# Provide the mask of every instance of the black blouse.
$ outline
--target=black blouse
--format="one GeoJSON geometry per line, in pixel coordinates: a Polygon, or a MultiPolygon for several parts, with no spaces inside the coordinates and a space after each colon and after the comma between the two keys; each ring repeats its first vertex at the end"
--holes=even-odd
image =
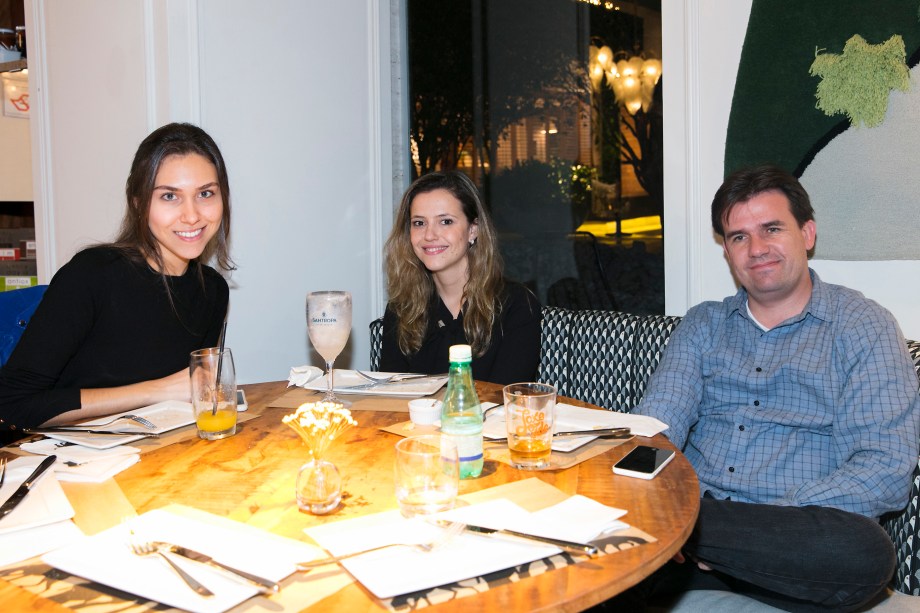
{"type": "Polygon", "coordinates": [[[201,265],[204,287],[198,278],[198,264],[192,262],[183,276],[169,277],[172,301],[166,291],[161,276],[146,265],[134,263],[117,250],[102,245],[81,251],[56,273],[34,315],[9,360],[0,370],[0,440],[4,431],[36,426],[63,412],[80,408],[80,389],[109,388],[164,377],[189,366],[189,351],[216,345],[228,303],[227,282],[212,268],[201,265]]]}
{"type": "MultiPolygon", "coordinates": [[[[504,384],[535,380],[539,363],[541,322],[541,307],[536,297],[525,287],[516,283],[506,282],[499,317],[493,327],[490,347],[481,357],[474,357],[472,365],[475,380],[504,384]]],[[[397,341],[397,317],[388,305],[384,317],[380,370],[386,372],[409,372],[433,374],[446,373],[449,367],[449,347],[456,344],[468,344],[463,327],[463,312],[456,319],[436,293],[429,307],[428,327],[421,348],[415,354],[407,356],[400,351],[397,341]]]]}

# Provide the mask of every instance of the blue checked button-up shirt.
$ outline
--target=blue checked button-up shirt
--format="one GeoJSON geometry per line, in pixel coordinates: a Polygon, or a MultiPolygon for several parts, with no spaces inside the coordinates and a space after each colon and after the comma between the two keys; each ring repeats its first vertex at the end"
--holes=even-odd
{"type": "Polygon", "coordinates": [[[875,518],[906,505],[912,470],[917,465],[920,430],[920,398],[917,378],[898,324],[887,310],[852,289],[823,283],[812,270],[813,295],[804,312],[765,332],[748,317],[745,290],[721,302],[706,302],[691,309],[677,327],[635,413],[651,415],[670,425],[665,433],[676,446],[682,449],[698,474],[702,491],[719,498],[780,505],[833,507],[875,518]]]}

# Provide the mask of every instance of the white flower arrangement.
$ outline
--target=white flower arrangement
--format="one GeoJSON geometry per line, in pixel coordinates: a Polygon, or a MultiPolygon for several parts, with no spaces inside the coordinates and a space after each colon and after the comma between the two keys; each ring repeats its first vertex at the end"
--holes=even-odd
{"type": "Polygon", "coordinates": [[[334,439],[350,427],[358,424],[351,416],[350,411],[340,404],[332,402],[303,403],[294,413],[284,416],[281,421],[296,431],[301,437],[314,459],[320,459],[334,439]]]}

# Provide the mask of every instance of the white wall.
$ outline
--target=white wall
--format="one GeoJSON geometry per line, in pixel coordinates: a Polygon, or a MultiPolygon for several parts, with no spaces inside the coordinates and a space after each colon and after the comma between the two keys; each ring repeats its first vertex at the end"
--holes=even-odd
{"type": "Polygon", "coordinates": [[[114,0],[94,0],[90,2],[35,1],[42,13],[42,37],[29,36],[30,92],[32,123],[44,124],[47,129],[39,138],[42,143],[36,148],[36,125],[33,133],[33,170],[45,169],[46,185],[35,189],[36,208],[42,208],[47,217],[43,217],[38,228],[40,277],[61,266],[82,246],[112,238],[124,208],[124,184],[133,151],[147,129],[143,19],[143,3],[114,0]],[[45,45],[36,45],[36,37],[45,45]],[[36,164],[35,155],[42,156],[36,164]]]}
{"type": "Polygon", "coordinates": [[[43,282],[81,246],[113,237],[124,207],[123,186],[135,148],[149,131],[169,121],[193,121],[208,130],[220,145],[229,167],[233,206],[232,255],[239,268],[232,276],[227,344],[233,348],[240,382],[286,379],[290,366],[322,362],[311,350],[306,334],[304,302],[308,290],[347,289],[354,293],[353,337],[338,365],[368,366],[368,322],[383,312],[380,254],[391,211],[390,155],[379,134],[389,134],[389,107],[380,100],[389,94],[389,6],[379,16],[378,0],[344,0],[332,3],[273,0],[255,2],[240,0],[93,0],[27,0],[32,72],[40,85],[38,118],[32,118],[37,209],[50,246],[39,262],[43,282]]]}
{"type": "MultiPolygon", "coordinates": [[[[390,211],[391,203],[382,200],[378,107],[374,102],[378,80],[375,3],[362,0],[335,2],[200,0],[202,123],[218,136],[231,172],[234,206],[232,249],[239,268],[234,274],[228,340],[237,350],[238,368],[253,380],[286,379],[288,366],[322,361],[308,358],[304,297],[311,290],[342,289],[351,291],[353,299],[352,363],[360,368],[369,366],[368,323],[383,312],[379,296],[382,210],[390,211]]],[[[389,80],[383,82],[388,96],[389,80]]]]}
{"type": "Polygon", "coordinates": [[[74,3],[45,0],[26,0],[26,24],[29,35],[29,48],[33,186],[35,206],[38,271],[40,283],[47,283],[54,271],[83,246],[112,238],[124,207],[123,187],[132,153],[148,125],[145,113],[145,69],[142,3],[107,0],[74,3]]]}
{"type": "MultiPolygon", "coordinates": [[[[683,314],[691,306],[704,300],[719,300],[737,290],[709,221],[709,207],[712,196],[722,181],[726,132],[735,79],[752,0],[669,0],[662,3],[663,34],[665,150],[665,205],[666,309],[669,314],[683,314]]],[[[847,285],[861,291],[893,312],[907,338],[920,339],[920,261],[860,262],[815,260],[811,264],[825,281],[847,285]]]]}

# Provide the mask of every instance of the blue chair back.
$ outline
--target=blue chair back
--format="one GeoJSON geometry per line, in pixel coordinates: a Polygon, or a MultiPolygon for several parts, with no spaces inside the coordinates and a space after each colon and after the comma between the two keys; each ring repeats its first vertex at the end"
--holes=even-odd
{"type": "Polygon", "coordinates": [[[0,366],[6,363],[13,351],[42,298],[47,286],[43,285],[30,287],[11,291],[0,292],[0,366]]]}

